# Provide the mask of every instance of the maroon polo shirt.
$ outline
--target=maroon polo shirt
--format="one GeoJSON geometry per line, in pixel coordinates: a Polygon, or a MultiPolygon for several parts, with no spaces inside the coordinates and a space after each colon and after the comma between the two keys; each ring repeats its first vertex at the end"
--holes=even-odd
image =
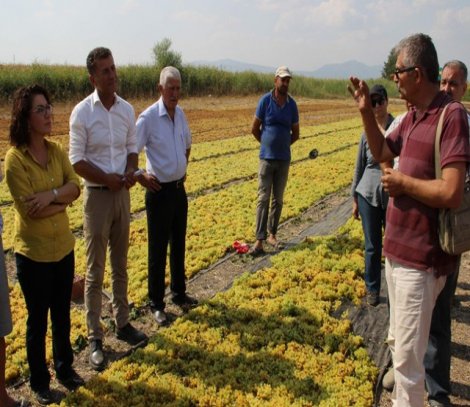
{"type": "MultiPolygon", "coordinates": [[[[386,141],[392,152],[400,157],[399,168],[400,172],[415,178],[427,180],[435,179],[435,172],[434,145],[436,130],[440,115],[444,106],[450,103],[445,115],[441,138],[441,169],[450,163],[461,162],[469,162],[470,158],[468,121],[466,111],[460,103],[453,102],[450,96],[440,91],[422,117],[417,120],[414,111],[409,112],[398,127],[387,137],[386,141]]],[[[390,198],[387,211],[387,223],[384,242],[384,254],[390,259],[409,267],[424,271],[433,272],[438,276],[446,275],[454,270],[459,256],[451,256],[441,250],[438,235],[438,209],[430,207],[406,195],[393,198],[390,198]]]]}

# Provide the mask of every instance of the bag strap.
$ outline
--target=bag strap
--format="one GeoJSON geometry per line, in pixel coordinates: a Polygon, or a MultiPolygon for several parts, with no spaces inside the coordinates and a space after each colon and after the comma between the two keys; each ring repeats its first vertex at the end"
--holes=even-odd
{"type": "Polygon", "coordinates": [[[444,107],[444,108],[441,113],[436,130],[435,143],[434,150],[435,154],[435,175],[436,179],[440,179],[442,172],[440,164],[440,143],[445,113],[450,103],[444,107]]]}

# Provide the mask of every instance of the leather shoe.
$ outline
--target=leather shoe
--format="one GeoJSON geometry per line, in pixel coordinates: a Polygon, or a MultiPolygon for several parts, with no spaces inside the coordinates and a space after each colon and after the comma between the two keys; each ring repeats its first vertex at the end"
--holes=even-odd
{"type": "Polygon", "coordinates": [[[37,401],[40,405],[47,405],[51,404],[55,401],[52,393],[49,388],[44,390],[34,391],[34,394],[37,401]]]}
{"type": "Polygon", "coordinates": [[[172,301],[175,305],[177,305],[181,307],[194,307],[198,304],[198,300],[185,294],[179,294],[181,295],[177,295],[173,296],[172,301]]]}
{"type": "Polygon", "coordinates": [[[369,305],[374,307],[378,305],[380,302],[379,294],[376,292],[368,292],[367,295],[367,302],[369,305]]]}
{"type": "Polygon", "coordinates": [[[157,310],[153,312],[153,314],[154,318],[158,325],[165,325],[167,322],[167,316],[164,310],[157,310]]]}
{"type": "Polygon", "coordinates": [[[103,350],[102,340],[91,340],[90,345],[90,349],[89,362],[93,369],[97,371],[100,371],[104,369],[106,362],[103,350]]]}
{"type": "Polygon", "coordinates": [[[429,406],[434,407],[447,407],[451,406],[451,404],[449,400],[447,399],[438,400],[429,398],[428,400],[429,406]]]}
{"type": "Polygon", "coordinates": [[[71,369],[70,373],[66,376],[65,377],[57,376],[57,381],[70,391],[72,391],[85,384],[83,378],[78,375],[74,369],[71,369]]]}
{"type": "Polygon", "coordinates": [[[132,345],[136,345],[142,342],[147,340],[148,338],[146,334],[132,326],[129,322],[123,327],[118,329],[116,333],[117,338],[126,342],[132,345]]]}

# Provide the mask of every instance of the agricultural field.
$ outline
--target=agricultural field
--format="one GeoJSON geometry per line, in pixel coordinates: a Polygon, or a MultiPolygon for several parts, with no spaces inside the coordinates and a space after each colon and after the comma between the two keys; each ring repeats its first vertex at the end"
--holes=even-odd
{"type": "MultiPolygon", "coordinates": [[[[87,365],[86,330],[82,303],[74,303],[72,309],[72,340],[77,352],[76,369],[89,380],[86,386],[65,398],[61,405],[140,405],[209,406],[294,405],[305,406],[372,405],[378,368],[367,353],[363,338],[355,334],[346,313],[340,312],[344,303],[360,306],[365,290],[362,277],[362,238],[359,222],[348,222],[326,237],[312,237],[279,253],[270,252],[270,262],[253,274],[251,257],[241,257],[237,264],[241,275],[232,285],[233,275],[208,297],[195,309],[184,315],[175,311],[172,325],[166,328],[157,328],[148,317],[147,298],[147,236],[143,189],[137,185],[132,191],[131,245],[129,252],[129,296],[134,306],[134,322],[152,336],[147,347],[132,352],[113,340],[113,325],[109,314],[103,321],[107,329],[106,350],[115,355],[109,359],[116,360],[101,374],[95,375],[87,365]]],[[[191,291],[191,283],[215,268],[223,269],[235,240],[251,243],[254,239],[258,154],[258,144],[249,132],[258,96],[252,97],[207,97],[182,99],[181,104],[187,115],[193,137],[193,142],[186,186],[189,198],[186,269],[191,291]]],[[[312,208],[332,196],[345,196],[351,180],[361,128],[355,104],[349,100],[316,100],[297,98],[300,110],[301,138],[293,147],[293,158],[285,200],[282,223],[294,225],[312,208]],[[319,149],[319,157],[314,160],[307,159],[311,148],[319,149]]],[[[20,394],[29,395],[25,379],[28,374],[24,344],[26,311],[20,290],[16,282],[12,254],[7,255],[15,329],[7,339],[7,379],[20,394]]],[[[82,198],[67,210],[76,236],[76,275],[84,276],[85,259],[82,235],[82,198]]],[[[54,138],[68,147],[68,119],[73,103],[59,103],[54,106],[54,138]]],[[[5,249],[11,249],[13,238],[12,201],[3,182],[0,186],[0,203],[5,225],[3,238],[5,249]]],[[[8,106],[0,106],[0,157],[6,152],[9,117],[8,106]]],[[[131,100],[138,115],[152,100],[131,100]]],[[[391,111],[398,113],[404,109],[402,101],[391,101],[391,111]]],[[[110,292],[108,279],[104,288],[110,292]]]]}

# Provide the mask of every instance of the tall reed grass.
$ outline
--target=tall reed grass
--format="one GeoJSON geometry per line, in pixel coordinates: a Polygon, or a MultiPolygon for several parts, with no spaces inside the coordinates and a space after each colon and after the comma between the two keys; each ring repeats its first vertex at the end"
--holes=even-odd
{"type": "MultiPolygon", "coordinates": [[[[0,65],[0,101],[5,102],[10,99],[15,89],[21,86],[37,83],[46,87],[50,92],[54,100],[80,100],[92,91],[86,68],[78,66],[33,64],[31,65],[0,65]]],[[[184,96],[202,96],[210,94],[214,96],[260,94],[272,88],[274,74],[255,73],[251,71],[232,73],[214,67],[185,65],[182,70],[183,90],[184,96]]],[[[157,93],[156,85],[160,74],[153,65],[129,65],[118,67],[119,83],[119,94],[125,98],[141,98],[155,97],[157,93]]],[[[324,99],[329,98],[342,98],[349,97],[346,87],[348,81],[335,79],[320,79],[298,76],[294,76],[290,88],[290,93],[296,96],[324,99]]],[[[371,81],[370,84],[381,83],[386,87],[390,97],[398,96],[395,86],[391,81],[380,79],[371,81]]]]}

